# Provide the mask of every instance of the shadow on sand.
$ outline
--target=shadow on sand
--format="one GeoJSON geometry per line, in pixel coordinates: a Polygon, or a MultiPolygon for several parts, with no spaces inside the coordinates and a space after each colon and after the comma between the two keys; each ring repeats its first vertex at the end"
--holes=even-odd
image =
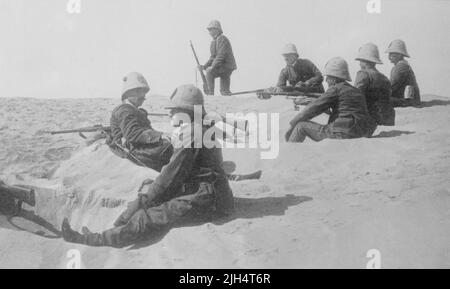
{"type": "Polygon", "coordinates": [[[304,202],[311,201],[313,198],[306,196],[301,196],[287,195],[283,197],[248,198],[235,198],[235,212],[230,216],[213,220],[190,220],[181,222],[170,228],[158,230],[154,232],[141,241],[137,242],[127,250],[135,250],[155,244],[163,239],[170,230],[172,228],[198,226],[209,222],[220,226],[237,219],[246,219],[261,218],[267,216],[283,216],[289,207],[298,205],[304,202]]]}
{"type": "Polygon", "coordinates": [[[435,99],[437,100],[423,101],[422,101],[420,105],[417,106],[417,108],[424,108],[436,106],[443,106],[450,105],[450,100],[441,100],[435,99]]]}
{"type": "Polygon", "coordinates": [[[397,137],[402,135],[406,135],[413,134],[416,132],[410,131],[403,131],[397,130],[394,130],[390,131],[383,131],[378,134],[378,135],[370,137],[373,138],[388,138],[397,137]]]}

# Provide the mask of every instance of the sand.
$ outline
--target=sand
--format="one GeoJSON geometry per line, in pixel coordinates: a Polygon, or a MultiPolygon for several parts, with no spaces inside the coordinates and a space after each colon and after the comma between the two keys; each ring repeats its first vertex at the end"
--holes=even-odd
{"type": "MultiPolygon", "coordinates": [[[[450,268],[450,129],[450,98],[425,94],[422,108],[398,108],[395,127],[378,127],[374,138],[349,140],[327,140],[317,143],[308,140],[302,144],[280,143],[280,155],[274,160],[262,160],[257,149],[224,149],[224,159],[236,163],[236,173],[246,173],[260,169],[264,172],[260,181],[231,182],[236,201],[236,213],[228,219],[218,222],[178,227],[151,237],[145,241],[124,249],[97,248],[67,243],[59,238],[51,239],[22,231],[11,225],[5,213],[0,215],[0,268],[66,268],[70,262],[70,250],[75,249],[81,252],[81,268],[367,268],[369,249],[379,250],[381,268],[450,268]]],[[[102,140],[88,147],[77,134],[52,136],[42,133],[43,130],[64,129],[108,123],[110,112],[118,101],[110,99],[60,99],[56,100],[13,98],[0,98],[0,179],[10,184],[29,184],[37,187],[37,204],[34,209],[26,207],[58,230],[62,219],[67,216],[76,229],[86,225],[95,231],[109,228],[127,202],[135,197],[137,189],[145,178],[155,178],[158,173],[134,165],[113,155],[102,140]]],[[[281,97],[262,101],[251,95],[247,97],[209,97],[207,108],[225,112],[279,112],[282,136],[289,121],[295,114],[291,102],[281,97]]],[[[165,98],[154,96],[144,108],[161,112],[165,98]]],[[[153,117],[154,127],[168,131],[167,118],[153,117]]],[[[325,116],[319,116],[316,121],[325,122],[325,116]]]]}

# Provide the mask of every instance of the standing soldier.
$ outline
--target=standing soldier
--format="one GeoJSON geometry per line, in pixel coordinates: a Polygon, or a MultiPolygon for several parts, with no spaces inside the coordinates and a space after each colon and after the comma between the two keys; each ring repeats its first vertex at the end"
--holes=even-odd
{"type": "Polygon", "coordinates": [[[199,67],[201,69],[206,71],[207,82],[209,90],[209,94],[213,95],[215,86],[215,78],[220,77],[220,89],[221,95],[231,95],[230,86],[230,78],[233,71],[237,68],[231,44],[228,38],[223,33],[220,21],[214,20],[210,22],[207,28],[213,40],[210,46],[211,57],[204,65],[199,67]]]}
{"type": "Polygon", "coordinates": [[[306,106],[290,123],[290,128],[286,133],[285,137],[287,142],[303,142],[307,136],[316,141],[320,141],[327,138],[342,139],[366,137],[370,137],[376,129],[376,123],[369,115],[364,95],[359,90],[348,83],[351,79],[349,74],[347,62],[339,56],[328,61],[325,67],[326,82],[328,83],[329,88],[323,95],[306,106]],[[325,112],[331,108],[331,114],[327,125],[322,125],[309,120],[325,112]]]}
{"type": "Polygon", "coordinates": [[[410,57],[407,51],[405,42],[398,39],[391,42],[385,53],[389,53],[389,59],[394,65],[394,66],[391,72],[390,82],[391,80],[392,94],[391,101],[394,107],[399,107],[419,105],[421,100],[420,97],[420,92],[415,75],[411,67],[404,57],[410,57]]]}
{"type": "MultiPolygon", "coordinates": [[[[154,182],[144,187],[146,192],[139,195],[137,199],[129,204],[127,208],[115,222],[114,227],[101,233],[92,233],[85,227],[82,234],[72,230],[67,219],[63,220],[62,231],[63,237],[66,241],[94,246],[105,246],[122,247],[133,243],[156,230],[169,226],[183,219],[190,219],[196,216],[204,220],[216,216],[222,216],[232,213],[234,206],[232,193],[224,172],[221,148],[213,146],[207,148],[194,132],[199,129],[204,132],[210,127],[203,125],[203,116],[193,117],[195,113],[194,107],[198,105],[206,116],[203,106],[204,102],[202,92],[192,85],[185,85],[178,87],[171,97],[170,113],[172,117],[172,122],[175,126],[181,114],[191,117],[191,123],[182,123],[180,135],[192,135],[191,142],[187,142],[188,146],[176,144],[173,156],[168,164],[164,166],[161,172],[154,182]],[[194,144],[200,142],[199,147],[194,144]]],[[[178,138],[174,138],[174,142],[186,143],[178,138]]]]}
{"type": "Polygon", "coordinates": [[[290,43],[286,45],[282,52],[282,54],[286,63],[286,67],[281,70],[275,91],[276,92],[290,91],[294,90],[306,92],[324,93],[324,88],[322,84],[323,80],[323,76],[319,70],[309,59],[300,59],[297,49],[295,45],[290,43]]]}
{"type": "Polygon", "coordinates": [[[168,163],[173,152],[173,148],[168,137],[163,133],[153,129],[146,110],[142,108],[140,108],[145,100],[146,95],[150,89],[146,80],[141,73],[133,72],[124,77],[122,96],[122,103],[113,110],[110,122],[111,130],[111,137],[107,140],[112,151],[120,157],[127,158],[139,165],[146,164],[144,165],[155,170],[160,171],[163,166],[168,163]],[[120,149],[118,149],[123,146],[135,156],[131,158],[120,149]],[[140,162],[135,162],[137,158],[140,162]]]}
{"type": "Polygon", "coordinates": [[[380,60],[378,47],[372,43],[368,43],[360,47],[358,57],[355,59],[360,62],[361,70],[356,74],[355,87],[359,89],[365,96],[369,113],[378,125],[382,125],[393,126],[395,122],[395,111],[390,103],[391,91],[391,84],[388,78],[376,69],[376,64],[382,64],[382,61],[380,60]]]}

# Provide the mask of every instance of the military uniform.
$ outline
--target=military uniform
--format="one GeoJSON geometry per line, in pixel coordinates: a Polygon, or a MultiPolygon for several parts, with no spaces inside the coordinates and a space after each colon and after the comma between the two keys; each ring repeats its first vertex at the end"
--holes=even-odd
{"type": "Polygon", "coordinates": [[[162,170],[160,174],[153,183],[146,187],[146,192],[142,194],[134,201],[129,204],[128,208],[115,223],[115,227],[100,233],[94,233],[88,232],[82,235],[71,230],[67,222],[63,224],[63,235],[67,241],[87,244],[93,246],[107,246],[120,247],[129,245],[144,236],[154,231],[171,225],[183,218],[208,219],[217,214],[222,215],[231,213],[233,209],[233,196],[228,181],[224,176],[222,152],[220,148],[188,148],[182,147],[176,149],[169,163],[162,170]]]}
{"type": "Polygon", "coordinates": [[[376,122],[370,116],[368,112],[365,98],[359,90],[346,82],[341,82],[329,88],[321,97],[311,103],[300,112],[290,123],[291,129],[286,135],[288,142],[303,142],[307,135],[316,142],[327,138],[335,138],[339,139],[368,137],[372,135],[376,128],[376,122]],[[331,109],[331,114],[327,125],[321,125],[309,120],[328,110],[331,109]]]}
{"type": "MultiPolygon", "coordinates": [[[[134,156],[147,166],[159,171],[164,165],[168,163],[173,152],[173,148],[170,142],[166,141],[161,138],[162,132],[157,131],[152,128],[151,123],[147,116],[147,111],[141,108],[138,108],[129,103],[123,103],[113,110],[110,122],[111,130],[111,140],[108,142],[112,151],[118,155],[125,158],[128,157],[118,150],[116,144],[118,143],[123,145],[131,151],[134,156]],[[122,138],[125,138],[125,143],[122,143],[122,138]]],[[[129,159],[139,165],[133,158],[129,159]]]]}
{"type": "Polygon", "coordinates": [[[211,67],[211,70],[207,70],[206,76],[208,84],[210,94],[214,94],[215,82],[214,84],[215,78],[220,77],[220,91],[222,95],[227,95],[231,93],[230,88],[230,78],[233,71],[237,68],[231,44],[228,38],[225,35],[221,34],[211,42],[210,49],[211,54],[210,58],[204,66],[203,65],[204,69],[211,67]]]}
{"type": "Polygon", "coordinates": [[[308,92],[322,93],[324,92],[324,88],[322,84],[323,80],[323,76],[319,70],[310,60],[306,59],[297,59],[292,66],[287,66],[281,70],[277,84],[277,87],[282,88],[286,87],[288,85],[294,87],[297,83],[301,81],[303,82],[308,81],[310,85],[304,89],[308,92]]]}
{"type": "Polygon", "coordinates": [[[391,83],[392,91],[391,101],[394,107],[399,107],[412,105],[420,103],[420,91],[416,79],[415,75],[411,67],[407,61],[403,59],[396,64],[392,69],[390,79],[391,83]],[[410,95],[405,100],[405,90],[407,86],[411,87],[410,95]]]}
{"type": "Polygon", "coordinates": [[[373,119],[375,119],[378,125],[382,125],[393,126],[395,123],[395,111],[390,103],[391,89],[391,84],[388,78],[381,73],[375,68],[371,68],[369,69],[361,70],[356,74],[355,87],[359,89],[365,96],[368,110],[373,119]]]}

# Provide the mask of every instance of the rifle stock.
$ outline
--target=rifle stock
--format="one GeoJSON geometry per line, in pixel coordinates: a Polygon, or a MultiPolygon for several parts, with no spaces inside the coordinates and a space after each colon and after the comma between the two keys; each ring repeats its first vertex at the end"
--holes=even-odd
{"type": "Polygon", "coordinates": [[[203,83],[203,90],[205,94],[209,94],[210,93],[208,85],[206,78],[206,77],[203,71],[200,67],[201,67],[201,65],[197,56],[196,52],[192,43],[192,41],[190,41],[190,45],[195,59],[197,64],[198,69],[200,73],[203,83]]]}

